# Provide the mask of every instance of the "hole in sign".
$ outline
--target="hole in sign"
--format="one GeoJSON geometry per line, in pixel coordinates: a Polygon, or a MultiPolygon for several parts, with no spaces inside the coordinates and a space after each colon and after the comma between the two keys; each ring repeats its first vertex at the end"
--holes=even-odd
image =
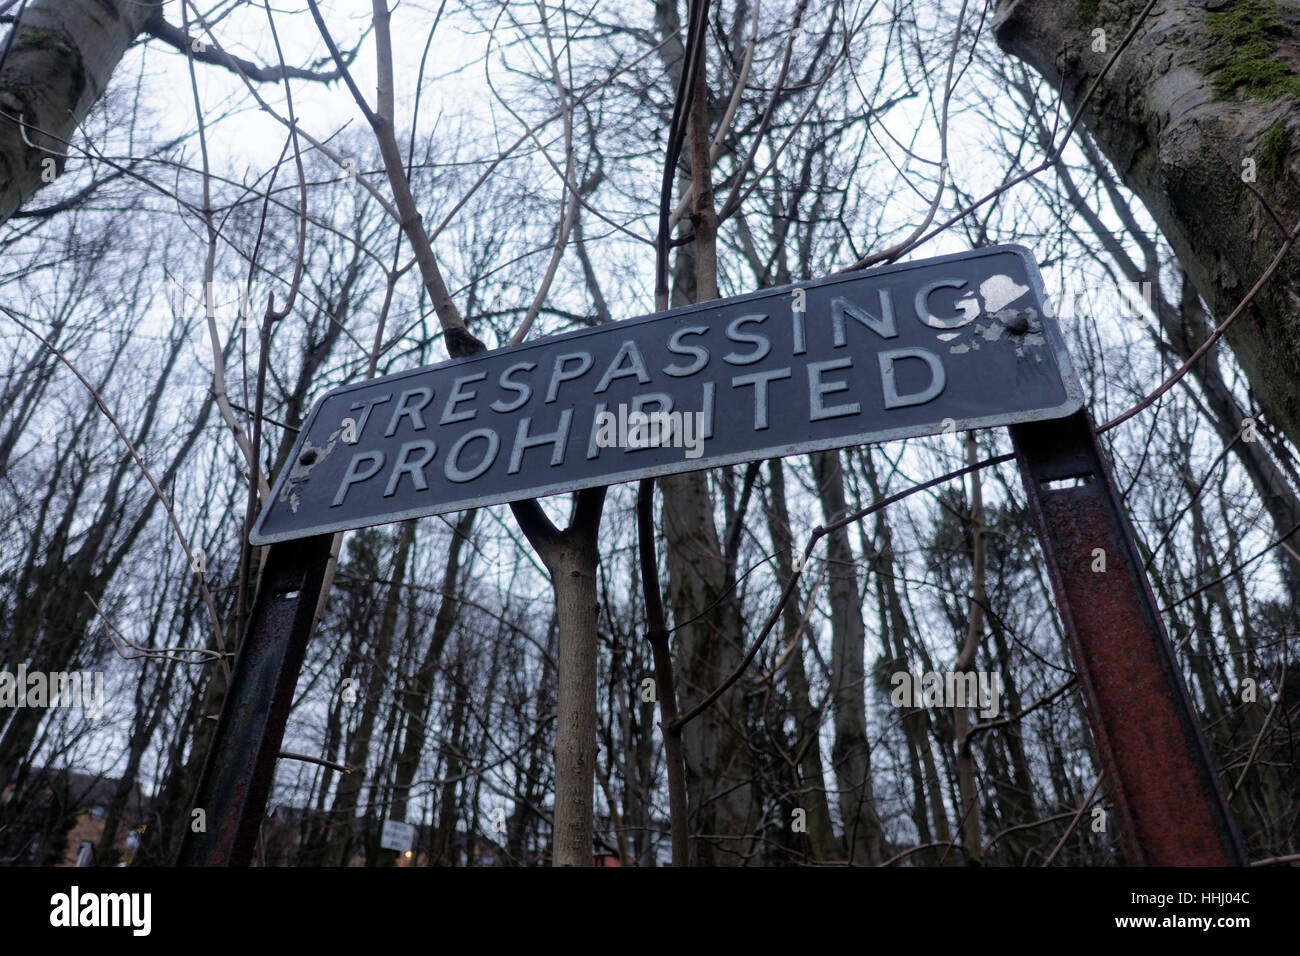
{"type": "Polygon", "coordinates": [[[1042,479],[1041,484],[1046,491],[1059,491],[1082,487],[1093,483],[1094,475],[1089,472],[1078,475],[1057,479],[1042,479]]]}

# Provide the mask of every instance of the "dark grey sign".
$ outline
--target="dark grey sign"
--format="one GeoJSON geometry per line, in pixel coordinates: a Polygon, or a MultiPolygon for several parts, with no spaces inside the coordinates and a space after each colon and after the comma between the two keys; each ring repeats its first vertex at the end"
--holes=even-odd
{"type": "Polygon", "coordinates": [[[1016,245],[996,247],[790,286],[592,328],[334,389],[318,400],[250,538],[261,544],[731,463],[941,432],[1064,417],[1082,406],[1082,397],[1057,326],[1045,313],[1042,281],[1029,251],[1016,245]]]}

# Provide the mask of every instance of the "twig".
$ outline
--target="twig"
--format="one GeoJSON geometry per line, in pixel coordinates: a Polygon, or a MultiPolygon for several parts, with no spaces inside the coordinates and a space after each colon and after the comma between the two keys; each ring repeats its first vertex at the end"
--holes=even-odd
{"type": "Polygon", "coordinates": [[[867,256],[855,263],[854,268],[866,268],[877,263],[891,261],[912,246],[933,220],[939,208],[947,181],[948,169],[948,127],[949,109],[952,92],[952,78],[968,0],[963,0],[956,22],[953,40],[947,62],[944,90],[940,120],[940,156],[938,181],[933,199],[922,222],[902,241],[889,248],[867,256]]]}
{"type": "Polygon", "coordinates": [[[1088,795],[1079,807],[1076,814],[1057,844],[1042,864],[1043,868],[1049,866],[1059,853],[1072,833],[1088,807],[1092,802],[1099,788],[1105,772],[1099,773],[1088,795]]]}
{"type": "MultiPolygon", "coordinates": [[[[977,209],[1001,195],[1020,183],[1030,179],[1058,163],[1075,129],[1082,120],[1085,108],[1094,95],[1101,81],[1105,77],[1124,50],[1130,45],[1138,30],[1158,0],[1149,0],[1125,35],[1080,102],[1057,147],[1050,151],[1046,157],[1036,165],[1008,180],[978,200],[962,209],[930,231],[896,252],[895,258],[942,233],[977,209]]],[[[866,260],[862,259],[839,271],[846,272],[863,268],[866,260]]]]}
{"type": "Polygon", "coordinates": [[[291,759],[315,764],[329,768],[345,774],[351,774],[356,772],[356,768],[351,768],[343,764],[312,756],[286,751],[281,751],[277,754],[279,758],[291,759]]]}
{"type": "Polygon", "coordinates": [[[1300,235],[1300,221],[1282,244],[1274,258],[1253,286],[1229,316],[1208,336],[1203,344],[1184,362],[1182,366],[1144,399],[1125,412],[1095,429],[1100,434],[1128,420],[1149,406],[1175,384],[1213,347],[1226,331],[1245,311],[1254,298],[1270,279],[1300,235]]]}
{"type": "Polygon", "coordinates": [[[655,479],[646,477],[639,484],[636,514],[639,558],[648,625],[647,640],[652,649],[668,780],[672,853],[672,866],[685,867],[689,861],[689,822],[681,728],[677,719],[677,703],[671,651],[659,584],[654,542],[653,501],[655,479]]]}
{"type": "Polygon", "coordinates": [[[221,659],[225,656],[224,652],[195,647],[149,648],[131,641],[118,629],[89,592],[83,591],[84,595],[104,622],[115,650],[123,660],[150,659],[172,661],[183,664],[204,664],[221,659]],[[198,655],[201,659],[197,660],[188,660],[175,655],[188,654],[198,655]],[[122,645],[138,653],[128,654],[123,650],[122,645]]]}
{"type": "Polygon", "coordinates": [[[526,337],[548,294],[562,258],[577,214],[580,193],[571,187],[575,165],[573,141],[573,109],[559,70],[558,59],[555,53],[544,6],[538,5],[549,55],[552,75],[563,116],[565,166],[562,178],[567,196],[561,203],[561,216],[556,228],[556,240],[547,268],[524,317],[515,331],[508,339],[506,346],[519,345],[526,337]]]}
{"type": "Polygon", "coordinates": [[[1227,796],[1229,803],[1240,789],[1250,769],[1266,730],[1278,708],[1286,696],[1286,680],[1288,667],[1287,654],[1287,641],[1282,641],[1282,654],[1283,658],[1281,672],[1277,683],[1278,692],[1256,735],[1244,766],[1232,790],[1227,796]]]}

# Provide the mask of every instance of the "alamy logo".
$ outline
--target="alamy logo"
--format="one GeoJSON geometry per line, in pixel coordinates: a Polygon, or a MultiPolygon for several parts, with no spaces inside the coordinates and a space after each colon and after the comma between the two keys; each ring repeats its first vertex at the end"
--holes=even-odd
{"type": "Polygon", "coordinates": [[[29,671],[24,663],[13,673],[0,669],[0,708],[80,706],[95,718],[102,716],[104,697],[104,672],[57,672],[29,671]]]}
{"type": "Polygon", "coordinates": [[[685,457],[693,460],[702,456],[704,440],[708,437],[705,412],[653,411],[648,413],[639,409],[630,410],[626,404],[618,404],[616,411],[600,410],[595,417],[595,445],[601,448],[617,447],[632,450],[660,447],[686,448],[685,457]]]}
{"type": "Polygon", "coordinates": [[[227,316],[229,308],[234,306],[234,312],[246,329],[260,328],[261,322],[258,303],[265,303],[269,291],[266,287],[239,281],[187,282],[172,277],[166,284],[163,297],[167,308],[177,315],[191,315],[196,313],[215,318],[227,316]]]}
{"type": "Polygon", "coordinates": [[[913,674],[902,671],[892,674],[890,682],[894,689],[891,693],[891,703],[894,707],[955,708],[979,707],[980,718],[996,718],[1000,711],[1000,697],[999,678],[996,673],[977,671],[913,674]]]}
{"type": "Polygon", "coordinates": [[[134,936],[148,936],[151,931],[151,893],[138,893],[82,892],[74,884],[68,893],[56,893],[51,898],[50,925],[56,927],[130,927],[134,936]]]}

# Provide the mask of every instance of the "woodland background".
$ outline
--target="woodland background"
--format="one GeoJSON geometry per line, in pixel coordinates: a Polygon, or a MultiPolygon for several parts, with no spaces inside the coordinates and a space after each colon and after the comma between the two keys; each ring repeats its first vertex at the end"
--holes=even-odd
{"type": "MultiPolygon", "coordinates": [[[[1101,435],[1252,861],[1300,861],[1300,676],[1295,667],[1300,510],[1300,283],[1296,260],[1300,6],[1292,2],[805,0],[486,0],[326,2],[4,0],[0,46],[0,606],[0,670],[105,671],[109,693],[100,719],[73,708],[0,710],[0,862],[57,862],[81,813],[95,814],[97,863],[167,864],[174,855],[255,587],[259,553],[244,542],[263,485],[282,469],[301,419],[327,388],[518,340],[876,264],[1017,241],[1036,254],[1097,424],[1143,407],[1101,435]],[[1208,340],[1212,343],[1166,391],[1142,404],[1208,340]]],[[[1000,463],[908,495],[822,538],[751,667],[683,733],[691,862],[708,865],[1114,865],[1124,861],[1112,830],[1093,826],[1107,799],[1015,463],[1000,463]],[[968,666],[1001,676],[1001,717],[890,706],[890,673],[949,670],[969,644],[968,666]]],[[[417,823],[419,865],[535,865],[553,862],[559,625],[547,562],[507,506],[343,534],[285,740],[277,780],[260,855],[268,865],[395,864],[377,843],[384,818],[417,823]]],[[[680,711],[689,711],[732,673],[794,572],[791,555],[816,526],[1011,448],[1002,429],[760,462],[660,480],[650,516],[680,711]]],[[[642,682],[655,673],[638,547],[637,487],[624,484],[574,510],[575,521],[595,521],[595,856],[628,866],[670,860],[664,741],[642,682]]],[[[541,501],[545,521],[566,524],[570,501],[541,501]]]]}

